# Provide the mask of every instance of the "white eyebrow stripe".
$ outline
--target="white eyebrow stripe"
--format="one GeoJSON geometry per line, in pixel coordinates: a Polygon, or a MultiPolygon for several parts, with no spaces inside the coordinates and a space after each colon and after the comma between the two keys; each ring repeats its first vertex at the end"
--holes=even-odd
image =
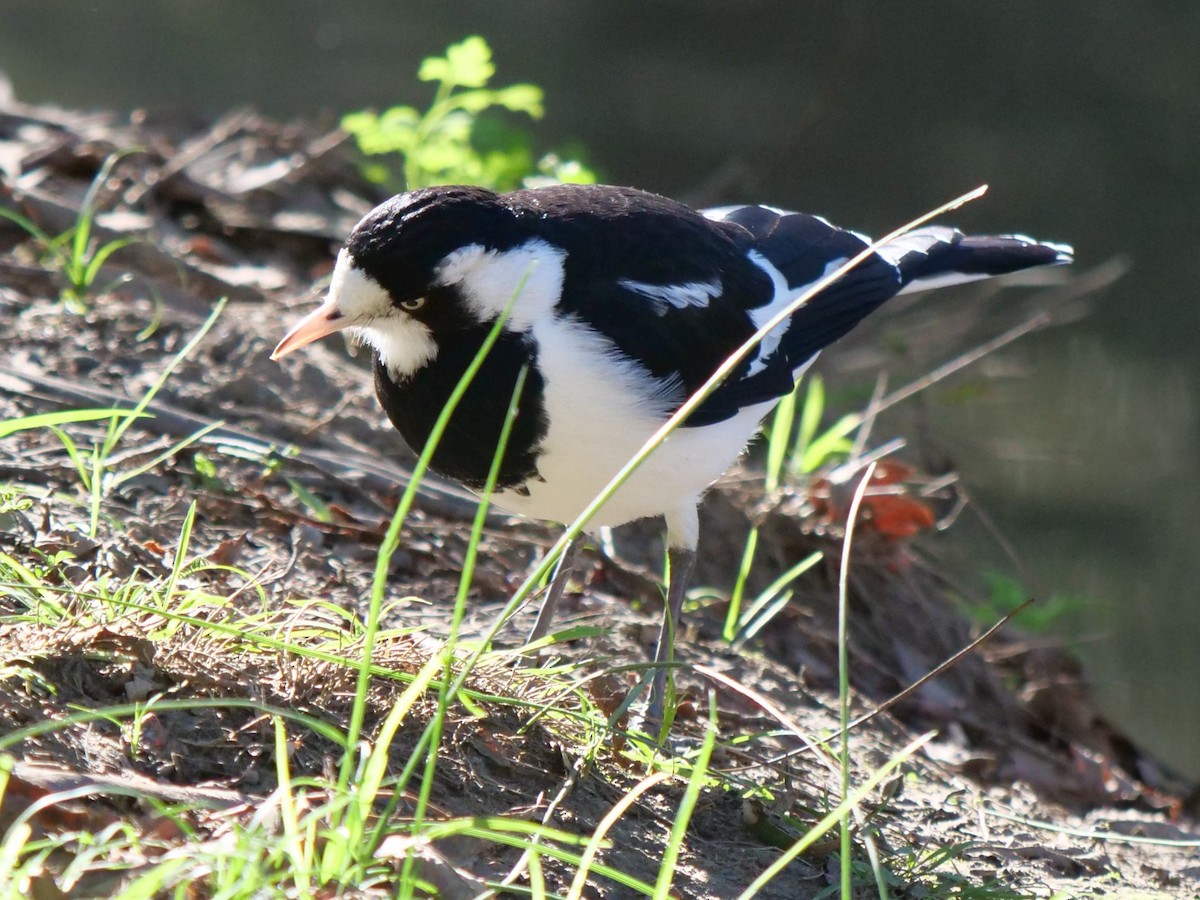
{"type": "Polygon", "coordinates": [[[622,279],[617,282],[622,287],[652,300],[664,302],[677,309],[692,307],[706,308],[712,300],[721,295],[722,287],[719,281],[697,282],[690,282],[682,284],[658,285],[626,279],[622,279]]]}

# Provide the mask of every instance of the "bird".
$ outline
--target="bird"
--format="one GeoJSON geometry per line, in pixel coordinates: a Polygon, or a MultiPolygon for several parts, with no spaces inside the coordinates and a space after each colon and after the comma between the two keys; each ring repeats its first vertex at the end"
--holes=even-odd
{"type": "MultiPolygon", "coordinates": [[[[519,379],[523,381],[491,502],[514,514],[554,522],[572,522],[657,429],[749,338],[811,287],[872,246],[869,239],[817,216],[754,203],[698,210],[654,193],[621,186],[562,184],[499,193],[478,186],[446,185],[403,192],[377,206],[356,225],[339,251],[324,302],[289,329],[271,355],[276,360],[321,338],[347,329],[372,350],[375,393],[386,415],[410,446],[420,452],[454,388],[502,318],[494,343],[460,400],[429,462],[432,470],[477,492],[483,490],[519,379]]],[[[665,520],[669,581],[647,709],[650,720],[662,718],[675,640],[699,536],[698,507],[704,491],[738,459],[768,413],[787,394],[816,356],[888,300],[901,294],[1072,261],[1072,247],[1018,235],[968,236],[952,227],[918,227],[878,247],[774,326],[586,523],[589,530],[657,516],[665,520]]],[[[530,639],[545,635],[572,567],[578,539],[561,556],[530,639]]]]}

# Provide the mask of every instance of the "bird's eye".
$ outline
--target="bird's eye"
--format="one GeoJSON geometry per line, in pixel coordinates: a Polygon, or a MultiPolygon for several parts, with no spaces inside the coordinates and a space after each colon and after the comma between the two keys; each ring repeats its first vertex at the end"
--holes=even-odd
{"type": "Polygon", "coordinates": [[[414,311],[418,310],[424,306],[427,298],[421,297],[400,301],[400,306],[407,311],[414,311]]]}

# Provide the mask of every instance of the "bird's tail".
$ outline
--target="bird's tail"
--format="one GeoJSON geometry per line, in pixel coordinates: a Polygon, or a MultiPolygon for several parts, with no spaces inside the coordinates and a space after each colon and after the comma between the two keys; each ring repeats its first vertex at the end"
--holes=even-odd
{"type": "Polygon", "coordinates": [[[967,236],[952,228],[936,226],[914,230],[880,247],[877,253],[897,267],[900,274],[904,294],[1006,274],[1040,266],[1064,264],[1072,262],[1073,250],[1069,245],[1041,242],[1022,235],[994,236],[967,236]]]}

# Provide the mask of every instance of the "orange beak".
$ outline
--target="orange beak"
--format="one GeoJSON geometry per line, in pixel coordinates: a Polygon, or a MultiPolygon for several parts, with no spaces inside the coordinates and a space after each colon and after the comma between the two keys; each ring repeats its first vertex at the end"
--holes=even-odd
{"type": "Polygon", "coordinates": [[[344,329],[351,324],[341,311],[333,298],[328,296],[321,306],[304,317],[292,327],[275,348],[270,358],[276,360],[319,339],[344,329]]]}

